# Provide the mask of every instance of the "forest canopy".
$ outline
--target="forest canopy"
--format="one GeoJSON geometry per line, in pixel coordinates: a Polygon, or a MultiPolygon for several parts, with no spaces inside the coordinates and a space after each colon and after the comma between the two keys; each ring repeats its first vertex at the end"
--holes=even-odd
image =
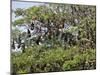
{"type": "Polygon", "coordinates": [[[12,22],[12,30],[11,35],[12,33],[11,40],[11,45],[12,53],[11,51],[12,70],[12,74],[34,73],[49,72],[69,71],[78,70],[87,70],[96,69],[96,8],[95,6],[85,5],[65,4],[48,3],[44,3],[39,5],[29,7],[27,8],[18,8],[14,10],[12,8],[14,15],[15,13],[15,17],[22,17],[17,19],[12,22]],[[16,50],[16,42],[18,46],[16,50]],[[20,50],[20,51],[17,50],[21,49],[20,50]],[[22,29],[20,28],[23,27],[22,29]]]}

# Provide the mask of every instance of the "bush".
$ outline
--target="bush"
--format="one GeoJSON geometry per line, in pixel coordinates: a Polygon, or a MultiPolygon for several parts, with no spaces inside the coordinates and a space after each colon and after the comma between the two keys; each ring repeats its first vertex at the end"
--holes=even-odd
{"type": "MultiPolygon", "coordinates": [[[[16,66],[11,66],[15,68],[13,69],[16,69],[16,73],[30,73],[34,72],[32,73],[43,72],[52,72],[61,71],[74,70],[89,69],[91,68],[88,66],[90,66],[90,63],[89,62],[92,60],[95,60],[95,49],[89,49],[82,53],[79,53],[79,48],[77,46],[69,48],[70,49],[64,50],[60,47],[56,48],[57,49],[53,48],[55,49],[44,50],[41,52],[38,51],[40,50],[42,46],[41,47],[39,46],[32,46],[34,47],[27,48],[25,53],[19,54],[21,53],[16,53],[14,54],[13,52],[12,57],[12,63],[16,66]],[[87,66],[89,67],[89,68],[88,68],[85,67],[87,66]],[[89,64],[88,65],[87,64],[88,62],[89,64]]],[[[93,66],[92,70],[94,68],[93,66]]],[[[92,66],[94,65],[93,63],[92,66]]]]}

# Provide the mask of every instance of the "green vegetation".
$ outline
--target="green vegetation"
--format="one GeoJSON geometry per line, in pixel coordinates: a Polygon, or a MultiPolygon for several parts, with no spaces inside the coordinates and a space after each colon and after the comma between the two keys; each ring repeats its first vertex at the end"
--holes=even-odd
{"type": "MultiPolygon", "coordinates": [[[[32,16],[36,16],[38,20],[42,20],[43,18],[43,23],[47,23],[49,19],[54,22],[55,28],[59,28],[63,21],[61,20],[63,20],[71,26],[73,26],[69,29],[64,31],[64,33],[72,34],[73,33],[78,30],[78,38],[77,43],[76,41],[74,45],[74,40],[67,42],[65,40],[63,41],[62,39],[58,40],[58,36],[57,36],[50,39],[48,37],[46,41],[52,43],[52,47],[47,47],[47,43],[42,45],[37,45],[35,44],[26,48],[25,47],[25,52],[22,53],[18,52],[13,52],[11,53],[12,69],[12,73],[15,74],[32,73],[51,72],[67,71],[80,70],[88,70],[95,69],[96,67],[96,7],[94,6],[75,5],[55,4],[47,4],[47,7],[46,5],[36,6],[30,7],[26,9],[21,9],[19,8],[14,11],[16,17],[20,16],[24,17],[23,18],[15,20],[12,24],[13,27],[15,27],[24,23],[28,24],[31,23],[32,16]]],[[[12,38],[14,38],[21,34],[21,32],[17,30],[13,30],[12,33],[12,38]]],[[[51,32],[55,31],[52,28],[51,27],[51,32]]],[[[67,37],[70,39],[73,37],[67,37]]],[[[24,33],[23,34],[24,36],[24,33]]],[[[65,37],[66,39],[66,36],[65,37]]]]}
{"type": "Polygon", "coordinates": [[[26,49],[26,52],[22,54],[23,53],[13,53],[11,57],[13,61],[12,62],[13,68],[14,66],[13,70],[14,70],[18,73],[28,73],[43,72],[52,72],[65,71],[78,70],[82,70],[95,69],[96,67],[96,63],[95,58],[96,60],[96,54],[95,49],[88,49],[82,52],[80,52],[79,48],[77,46],[70,48],[66,50],[65,50],[60,47],[52,49],[46,49],[45,51],[45,48],[39,46],[36,46],[26,49]]]}

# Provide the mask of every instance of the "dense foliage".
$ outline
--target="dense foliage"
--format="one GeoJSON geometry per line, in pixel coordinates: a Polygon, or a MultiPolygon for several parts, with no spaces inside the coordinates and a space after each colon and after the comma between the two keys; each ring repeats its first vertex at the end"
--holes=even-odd
{"type": "Polygon", "coordinates": [[[80,52],[79,48],[75,46],[71,48],[70,48],[67,50],[65,50],[60,47],[59,47],[52,49],[46,49],[43,47],[37,46],[33,46],[35,47],[28,48],[26,52],[22,54],[23,53],[13,53],[12,56],[13,63],[12,61],[13,67],[12,71],[13,70],[18,73],[33,73],[38,72],[36,73],[41,72],[52,72],[65,71],[78,70],[82,70],[95,69],[96,67],[95,57],[96,58],[95,52],[96,54],[95,49],[87,49],[86,51],[80,52]]]}
{"type": "MultiPolygon", "coordinates": [[[[71,26],[72,26],[71,28],[64,31],[67,35],[70,34],[75,34],[74,31],[75,33],[78,29],[78,38],[77,42],[74,43],[75,40],[71,40],[71,37],[67,37],[65,34],[65,38],[68,38],[72,41],[67,42],[66,40],[57,40],[57,37],[59,36],[53,36],[51,39],[47,38],[47,43],[42,45],[39,45],[35,44],[26,48],[25,49],[23,53],[19,52],[12,52],[11,54],[12,68],[12,72],[13,74],[26,73],[32,73],[51,72],[67,71],[80,70],[88,70],[95,69],[96,67],[96,10],[95,6],[79,5],[58,4],[57,4],[45,4],[43,5],[35,6],[24,9],[19,8],[14,11],[16,17],[22,16],[23,18],[15,20],[12,24],[12,27],[15,27],[24,23],[29,24],[31,23],[31,19],[33,15],[37,17],[37,19],[44,23],[47,23],[48,26],[48,20],[54,21],[53,22],[54,24],[57,29],[59,28],[59,25],[63,24],[63,21],[67,23],[71,26]],[[52,44],[49,48],[47,45],[48,41],[52,44]]],[[[13,29],[12,34],[12,38],[18,37],[17,36],[22,33],[19,30],[13,29]]],[[[55,30],[51,29],[53,33],[53,31],[55,30]]],[[[23,34],[24,36],[24,33],[23,34]]]]}

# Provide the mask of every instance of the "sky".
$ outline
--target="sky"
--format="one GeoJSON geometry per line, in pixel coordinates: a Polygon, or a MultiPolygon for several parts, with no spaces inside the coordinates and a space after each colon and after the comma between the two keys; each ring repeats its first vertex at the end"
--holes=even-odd
{"type": "MultiPolygon", "coordinates": [[[[34,6],[36,6],[44,4],[45,3],[40,3],[32,2],[28,2],[16,1],[12,1],[12,9],[15,10],[17,8],[24,8],[24,9],[34,6]]],[[[12,21],[16,20],[17,19],[22,17],[16,17],[15,19],[15,15],[16,14],[12,13],[12,21]]]]}

